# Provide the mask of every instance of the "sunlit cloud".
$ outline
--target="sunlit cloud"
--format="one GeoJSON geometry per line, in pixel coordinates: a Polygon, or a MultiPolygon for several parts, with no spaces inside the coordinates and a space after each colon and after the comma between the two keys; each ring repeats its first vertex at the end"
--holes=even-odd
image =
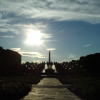
{"type": "Polygon", "coordinates": [[[31,57],[44,58],[48,58],[46,57],[41,54],[42,53],[37,52],[18,52],[23,56],[31,57]]]}
{"type": "Polygon", "coordinates": [[[84,47],[91,46],[93,44],[86,44],[88,45],[84,45],[84,47]]]}
{"type": "Polygon", "coordinates": [[[72,60],[79,60],[79,58],[75,58],[72,60]]]}
{"type": "Polygon", "coordinates": [[[48,50],[56,50],[56,48],[48,48],[50,49],[45,49],[48,50]]]}
{"type": "Polygon", "coordinates": [[[52,34],[41,34],[45,37],[43,38],[51,38],[52,36],[52,34]]]}
{"type": "MultiPolygon", "coordinates": [[[[1,32],[6,32],[10,31],[16,34],[23,34],[21,33],[25,34],[26,32],[26,34],[32,31],[33,30],[37,31],[41,31],[47,27],[47,24],[43,24],[42,22],[39,22],[32,24],[33,23],[29,24],[24,24],[20,23],[14,24],[8,24],[5,22],[1,22],[0,25],[1,28],[0,29],[1,32]]],[[[45,36],[49,36],[51,35],[43,34],[45,36]]]]}
{"type": "Polygon", "coordinates": [[[16,51],[20,51],[22,49],[20,48],[10,48],[10,50],[16,51]]]}
{"type": "Polygon", "coordinates": [[[38,52],[18,52],[21,54],[38,54],[38,52]]]}
{"type": "Polygon", "coordinates": [[[84,0],[32,0],[28,1],[26,0],[26,1],[24,0],[24,4],[21,0],[20,1],[16,1],[12,2],[14,1],[3,0],[2,2],[1,0],[0,11],[0,12],[4,11],[2,12],[5,12],[0,14],[0,18],[2,19],[6,19],[8,18],[10,22],[11,19],[9,18],[25,18],[29,19],[27,18],[31,18],[42,19],[40,18],[49,19],[53,19],[57,21],[72,21],[70,20],[83,21],[88,22],[94,24],[100,23],[100,6],[98,6],[99,1],[97,0],[88,0],[90,1],[84,0]]]}
{"type": "Polygon", "coordinates": [[[15,38],[12,36],[0,36],[0,37],[9,38],[15,38]]]}
{"type": "MultiPolygon", "coordinates": [[[[41,40],[41,44],[43,42],[47,42],[54,41],[56,40],[43,40],[46,39],[48,38],[48,39],[53,37],[52,34],[50,34],[42,33],[42,29],[43,31],[46,27],[47,28],[48,25],[46,24],[44,24],[41,22],[36,23],[32,24],[33,23],[29,24],[20,24],[22,23],[15,24],[11,25],[13,24],[4,24],[5,22],[2,24],[0,24],[0,28],[1,26],[0,31],[3,32],[9,32],[9,31],[13,33],[19,35],[17,34],[22,34],[27,37],[28,37],[28,34],[35,32],[40,32],[41,38],[40,42],[41,40]],[[42,39],[43,38],[45,39],[42,39]]],[[[4,37],[13,38],[13,36],[0,36],[0,37],[4,37]]],[[[22,42],[25,44],[26,42],[27,41],[22,42]]]]}
{"type": "MultiPolygon", "coordinates": [[[[44,24],[43,22],[37,22],[33,24],[32,23],[28,24],[16,23],[18,24],[7,24],[4,22],[2,22],[2,25],[0,22],[0,32],[9,32],[9,31],[13,33],[19,35],[17,34],[22,34],[27,37],[29,36],[27,35],[33,32],[40,32],[40,33],[43,39],[44,37],[44,39],[47,38],[45,39],[49,38],[52,38],[53,37],[52,34],[50,34],[42,33],[43,30],[47,29],[48,24],[44,24]]],[[[53,40],[41,40],[41,42],[45,42],[45,41],[49,42],[53,40]]],[[[0,37],[4,37],[13,38],[13,36],[0,36],[0,37]]],[[[23,43],[25,43],[24,41],[23,43]]]]}
{"type": "Polygon", "coordinates": [[[16,51],[23,56],[31,57],[44,58],[48,58],[46,57],[40,53],[38,52],[27,52],[21,51],[21,48],[10,48],[10,50],[16,51]]]}
{"type": "Polygon", "coordinates": [[[69,62],[73,60],[78,60],[80,58],[75,58],[71,56],[72,59],[63,59],[62,62],[69,62]]]}
{"type": "Polygon", "coordinates": [[[68,62],[72,60],[69,59],[63,59],[62,62],[68,62]]]}
{"type": "Polygon", "coordinates": [[[22,54],[22,56],[34,57],[41,58],[45,58],[47,57],[43,57],[42,55],[35,55],[37,56],[31,55],[26,55],[22,54]]]}
{"type": "Polygon", "coordinates": [[[71,54],[67,57],[70,58],[75,58],[75,55],[73,54],[71,54]]]}

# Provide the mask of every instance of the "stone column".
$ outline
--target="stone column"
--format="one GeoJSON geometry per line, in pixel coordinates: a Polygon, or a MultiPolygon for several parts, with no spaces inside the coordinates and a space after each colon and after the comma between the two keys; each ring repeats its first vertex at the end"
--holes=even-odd
{"type": "Polygon", "coordinates": [[[49,64],[50,62],[50,50],[49,52],[49,64]]]}

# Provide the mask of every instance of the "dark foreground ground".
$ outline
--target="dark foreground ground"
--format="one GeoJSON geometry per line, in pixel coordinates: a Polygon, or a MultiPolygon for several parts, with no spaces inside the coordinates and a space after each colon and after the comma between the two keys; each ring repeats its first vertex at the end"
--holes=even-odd
{"type": "Polygon", "coordinates": [[[2,100],[7,100],[11,99],[15,100],[16,97],[16,100],[19,100],[29,93],[30,90],[31,92],[32,86],[34,83],[35,85],[39,83],[41,79],[45,78],[43,77],[53,78],[53,77],[58,79],[62,84],[72,84],[67,88],[71,91],[78,96],[87,100],[92,100],[96,99],[99,100],[100,98],[100,77],[95,77],[73,76],[8,76],[10,77],[4,76],[6,77],[0,77],[0,98],[2,98],[2,100]]]}

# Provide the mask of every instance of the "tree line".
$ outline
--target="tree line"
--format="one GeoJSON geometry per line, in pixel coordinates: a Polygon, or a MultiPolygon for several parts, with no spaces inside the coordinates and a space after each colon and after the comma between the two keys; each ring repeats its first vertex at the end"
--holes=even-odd
{"type": "Polygon", "coordinates": [[[83,74],[98,75],[100,75],[100,70],[99,72],[100,68],[100,53],[94,53],[96,54],[91,54],[84,56],[82,56],[78,59],[80,60],[73,60],[69,62],[65,62],[61,63],[54,62],[54,64],[58,73],[61,74],[66,74],[64,75],[71,74],[69,75],[83,74]]]}
{"type": "MultiPolygon", "coordinates": [[[[28,62],[21,64],[21,56],[18,52],[14,51],[8,49],[6,50],[1,47],[0,48],[0,75],[6,75],[4,74],[15,75],[28,75],[28,74],[32,75],[36,75],[40,73],[42,73],[42,72],[45,67],[45,62],[40,63],[40,64],[32,62],[28,62]]],[[[69,62],[64,62],[60,63],[54,62],[47,62],[48,67],[53,65],[54,64],[58,74],[63,74],[67,75],[69,74],[73,75],[80,74],[88,74],[99,75],[100,73],[100,53],[94,53],[96,54],[91,54],[84,56],[82,56],[78,59],[80,60],[73,60],[69,62]]]]}
{"type": "Polygon", "coordinates": [[[27,62],[23,64],[21,64],[21,56],[18,52],[14,51],[8,49],[6,50],[1,47],[0,48],[0,75],[28,75],[26,74],[35,75],[39,73],[42,73],[43,69],[44,69],[45,63],[43,62],[39,64],[37,63],[35,63],[31,62],[33,63],[27,62]]]}

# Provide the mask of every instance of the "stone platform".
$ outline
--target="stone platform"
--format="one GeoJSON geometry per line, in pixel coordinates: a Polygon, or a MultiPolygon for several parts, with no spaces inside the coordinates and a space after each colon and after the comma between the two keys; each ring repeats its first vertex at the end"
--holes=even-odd
{"type": "Polygon", "coordinates": [[[20,100],[82,100],[78,97],[73,93],[66,88],[70,85],[64,85],[60,83],[58,79],[54,78],[44,78],[36,85],[32,85],[32,89],[27,96],[26,96],[22,99],[20,100]]]}

